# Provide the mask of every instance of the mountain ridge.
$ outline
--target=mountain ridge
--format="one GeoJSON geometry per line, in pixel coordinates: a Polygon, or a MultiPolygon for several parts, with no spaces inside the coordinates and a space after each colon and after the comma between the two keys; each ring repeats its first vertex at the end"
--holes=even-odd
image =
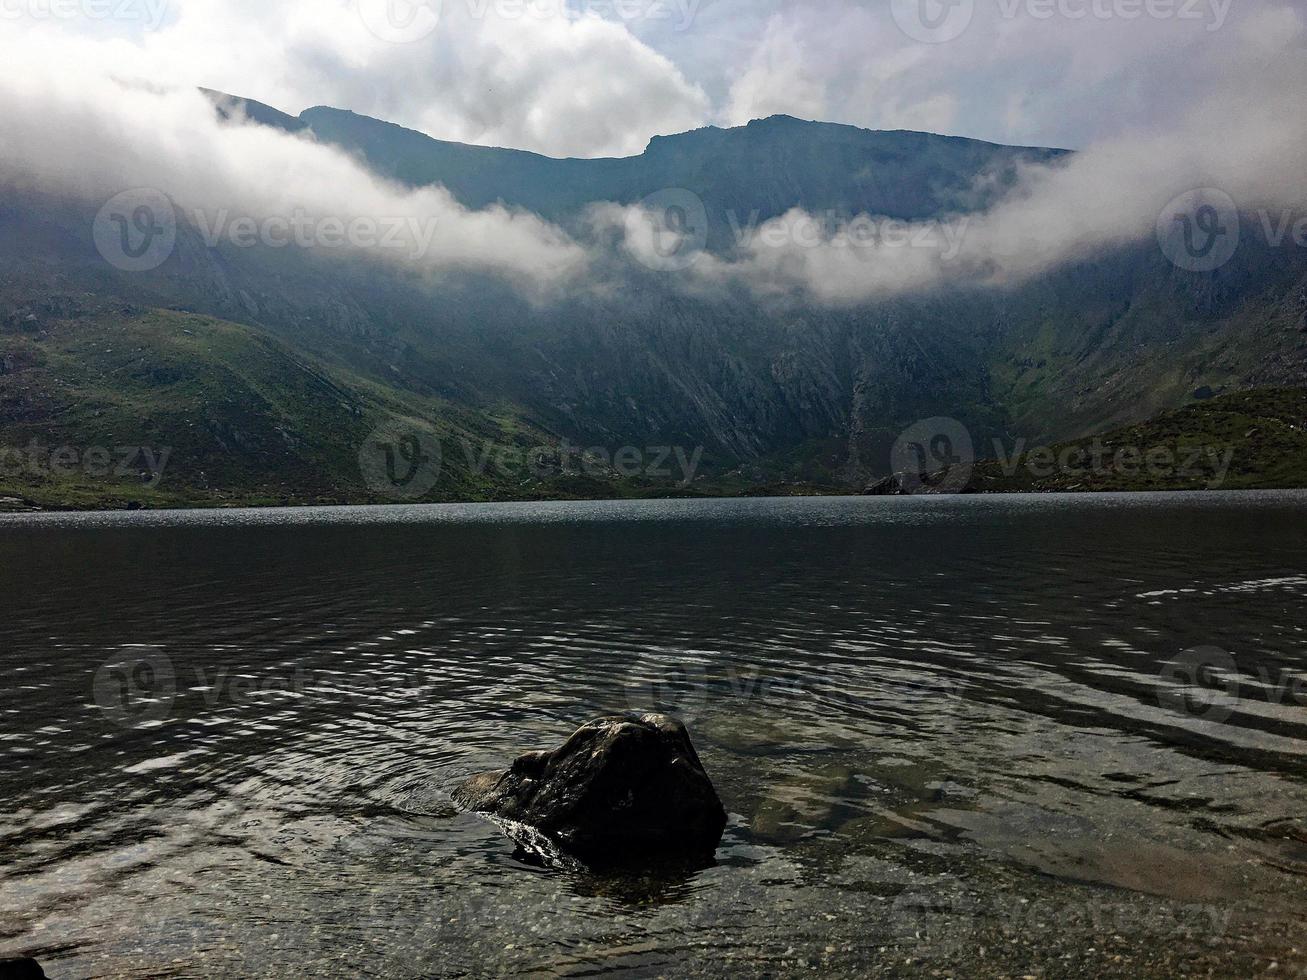
{"type": "Polygon", "coordinates": [[[309,106],[296,115],[250,98],[213,89],[201,88],[201,92],[212,101],[227,118],[233,109],[244,111],[248,118],[261,124],[300,131],[312,125],[305,117],[323,113],[338,113],[390,127],[442,144],[526,155],[552,161],[608,161],[637,159],[647,154],[653,145],[701,134],[730,134],[794,124],[857,133],[896,136],[924,136],[989,147],[1069,155],[1075,151],[1065,148],[1002,143],[970,137],[919,130],[896,129],[890,130],[874,129],[853,124],[798,117],[787,113],[776,113],[733,126],[707,125],[684,131],[653,135],[641,153],[624,156],[579,157],[575,156],[553,156],[535,151],[493,144],[470,143],[445,138],[354,110],[322,104],[309,106]]]}
{"type": "MultiPolygon", "coordinates": [[[[533,438],[613,447],[663,445],[703,450],[705,474],[739,473],[745,483],[856,488],[885,473],[898,435],[923,418],[953,417],[981,439],[1062,441],[1183,407],[1201,390],[1224,393],[1252,386],[1307,386],[1307,258],[1249,243],[1228,266],[1209,274],[1179,271],[1149,241],[1115,248],[1007,290],[954,284],[840,308],[773,302],[739,291],[703,295],[676,288],[675,279],[603,252],[597,256],[626,278],[612,293],[579,290],[533,304],[500,277],[461,269],[414,278],[361,254],[211,244],[183,218],[176,249],[158,269],[126,274],[101,261],[90,231],[101,201],[67,199],[0,184],[0,326],[0,355],[19,346],[28,322],[59,321],[61,337],[99,328],[107,310],[132,307],[160,324],[195,315],[241,326],[281,346],[241,343],[239,359],[279,349],[377,389],[379,403],[440,429],[530,432],[533,438]]],[[[1024,161],[1055,162],[1068,154],[909,132],[879,132],[781,117],[727,130],[711,128],[656,140],[637,157],[560,160],[518,151],[454,144],[342,110],[306,110],[312,124],[260,104],[219,99],[219,118],[246,118],[338,146],[379,176],[417,187],[438,181],[471,209],[502,203],[530,210],[568,230],[584,232],[584,208],[598,200],[635,203],[651,191],[684,186],[700,195],[717,235],[710,248],[731,249],[730,212],[763,220],[795,207],[926,219],[985,206],[1005,192],[1004,181],[989,179],[989,197],[971,193],[979,178],[1013,172],[1024,161]]],[[[20,433],[25,403],[15,395],[0,404],[0,437],[20,433]]],[[[304,429],[305,414],[288,405],[275,408],[289,433],[304,429]]],[[[143,358],[171,357],[144,344],[143,358]]]]}
{"type": "Polygon", "coordinates": [[[728,213],[771,219],[797,206],[851,217],[870,213],[905,220],[921,220],[945,213],[983,210],[1015,183],[1019,166],[1062,159],[1067,151],[1004,146],[963,138],[905,131],[876,131],[778,116],[729,129],[710,127],[653,139],[641,155],[610,158],[555,158],[520,150],[502,149],[437,140],[411,129],[344,110],[316,106],[299,116],[318,140],[350,151],[375,173],[409,186],[442,185],[463,205],[477,210],[500,202],[564,224],[594,203],[633,204],[672,188],[689,190],[701,197],[710,218],[709,247],[720,249],[730,244],[728,213]],[[988,189],[976,188],[980,175],[993,176],[988,189]]]}

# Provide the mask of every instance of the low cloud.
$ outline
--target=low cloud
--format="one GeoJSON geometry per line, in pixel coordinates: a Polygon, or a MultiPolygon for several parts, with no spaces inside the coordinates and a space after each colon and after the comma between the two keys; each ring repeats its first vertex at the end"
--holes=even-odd
{"type": "Polygon", "coordinates": [[[26,46],[48,46],[77,66],[98,63],[121,73],[235,93],[296,112],[323,103],[384,119],[446,140],[531,150],[551,155],[589,157],[640,153],[653,136],[701,126],[709,115],[708,98],[663,54],[643,43],[621,18],[603,17],[592,10],[621,9],[640,21],[688,28],[699,0],[623,0],[621,7],[585,0],[168,0],[160,13],[159,0],[114,0],[95,6],[136,15],[131,19],[29,16],[0,17],[6,32],[27,34],[26,46]]]}
{"type": "MultiPolygon", "coordinates": [[[[911,224],[868,215],[847,223],[796,210],[753,229],[733,220],[734,249],[723,257],[704,252],[682,260],[675,270],[684,286],[700,290],[712,285],[743,285],[763,296],[790,296],[836,306],[951,285],[1013,286],[1069,262],[1091,259],[1112,248],[1154,239],[1159,218],[1175,197],[1205,187],[1229,196],[1245,215],[1267,210],[1307,217],[1302,161],[1307,158],[1307,47],[1302,16],[1281,7],[1244,21],[1239,40],[1208,66],[1210,77],[1222,83],[1174,121],[1105,140],[1051,165],[1026,166],[1016,187],[988,211],[911,224]]],[[[600,217],[629,229],[623,247],[644,265],[675,248],[652,238],[660,217],[610,209],[600,217]]],[[[713,222],[731,218],[712,214],[713,222]]]]}
{"type": "Polygon", "coordinates": [[[726,125],[743,125],[753,120],[785,113],[803,119],[824,119],[827,99],[824,80],[814,73],[807,64],[797,36],[789,31],[783,18],[777,15],[769,23],[763,37],[743,71],[731,87],[729,101],[722,115],[726,125]]]}
{"type": "Polygon", "coordinates": [[[501,274],[539,297],[583,274],[587,261],[586,251],[558,229],[532,214],[495,207],[475,212],[461,206],[441,187],[410,189],[382,181],[339,150],[264,126],[221,122],[208,99],[189,87],[161,89],[122,82],[92,66],[79,69],[66,58],[51,59],[49,49],[36,52],[1,48],[6,70],[0,78],[0,116],[5,122],[5,139],[0,144],[0,180],[52,194],[103,202],[126,189],[151,188],[165,195],[204,237],[226,241],[274,236],[274,246],[291,234],[291,225],[308,228],[306,244],[350,244],[350,234],[396,235],[395,247],[368,250],[421,271],[468,269],[501,274]]]}
{"type": "MultiPolygon", "coordinates": [[[[24,182],[45,191],[104,201],[126,188],[156,187],[210,234],[286,237],[285,225],[269,230],[268,219],[292,219],[313,225],[317,240],[341,238],[338,226],[374,236],[394,230],[401,245],[383,254],[420,272],[467,269],[501,274],[538,301],[586,287],[621,300],[620,283],[630,268],[658,271],[670,287],[702,292],[734,287],[823,305],[849,305],[949,285],[1009,286],[1110,249],[1150,239],[1169,201],[1196,188],[1216,188],[1246,212],[1307,206],[1301,163],[1307,156],[1307,33],[1301,13],[1278,5],[1223,27],[1232,33],[1202,64],[1206,85],[1189,92],[1188,108],[1167,121],[1106,138],[1053,165],[1027,167],[1013,190],[987,211],[908,225],[871,214],[849,224],[796,210],[758,227],[735,215],[734,248],[714,255],[703,250],[707,237],[684,248],[655,215],[607,204],[592,210],[590,230],[572,236],[533,214],[499,207],[468,211],[440,187],[410,189],[384,181],[338,150],[263,126],[221,124],[208,101],[187,84],[160,88],[122,80],[140,47],[135,40],[83,39],[45,31],[38,46],[20,29],[1,40],[0,111],[6,138],[0,145],[0,180],[24,182]]],[[[580,59],[619,25],[559,21],[580,59]]],[[[304,43],[317,52],[344,50],[320,41],[320,34],[357,29],[353,10],[349,27],[325,15],[321,24],[303,24],[304,43]]],[[[774,20],[771,32],[778,63],[799,72],[799,63],[774,20]]],[[[358,80],[350,64],[334,55],[319,67],[329,76],[358,80]]],[[[761,75],[736,90],[741,101],[780,97],[756,85],[761,75]]],[[[923,55],[884,67],[884,78],[921,69],[923,55]]],[[[522,92],[523,106],[549,106],[549,80],[537,98],[522,92]]],[[[478,52],[480,78],[495,79],[494,58],[478,52]]],[[[188,0],[182,14],[210,8],[207,0],[188,0]]],[[[689,206],[673,194],[669,201],[683,220],[689,206]]],[[[298,51],[289,60],[300,69],[314,61],[298,51]]],[[[371,41],[356,56],[373,59],[371,41]]],[[[795,97],[817,100],[816,87],[795,97]]]]}

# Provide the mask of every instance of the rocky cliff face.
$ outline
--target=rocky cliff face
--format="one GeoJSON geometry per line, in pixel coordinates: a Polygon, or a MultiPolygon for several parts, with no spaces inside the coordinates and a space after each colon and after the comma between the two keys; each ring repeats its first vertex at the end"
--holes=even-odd
{"type": "Polygon", "coordinates": [[[1000,146],[973,140],[908,132],[880,132],[778,116],[730,129],[711,128],[654,139],[642,156],[604,160],[557,160],[526,152],[442,142],[388,123],[336,109],[316,107],[298,117],[316,138],[356,154],[379,174],[415,186],[440,183],[467,207],[479,208],[500,202],[564,222],[595,202],[636,203],[651,194],[671,188],[691,190],[703,200],[711,223],[710,246],[724,248],[731,242],[730,215],[742,222],[755,216],[765,221],[798,206],[815,213],[830,212],[847,217],[866,214],[911,220],[982,209],[1011,185],[1021,164],[1054,161],[1065,155],[1062,150],[1000,146]]]}
{"type": "MultiPolygon", "coordinates": [[[[957,418],[984,444],[993,438],[1067,439],[1183,405],[1204,389],[1217,393],[1252,385],[1307,384],[1307,251],[1248,248],[1225,270],[1204,275],[1175,271],[1153,247],[1121,249],[1009,292],[952,289],[842,309],[682,291],[655,275],[632,279],[621,289],[533,305],[501,282],[468,274],[418,282],[363,258],[261,248],[212,247],[183,219],[174,255],[154,272],[130,276],[106,267],[94,250],[89,231],[98,202],[55,200],[13,187],[0,190],[0,319],[38,294],[44,303],[119,303],[211,315],[263,330],[291,349],[348,371],[401,397],[432,398],[485,418],[512,415],[545,433],[583,445],[701,447],[718,472],[741,467],[768,479],[820,478],[859,485],[887,471],[891,446],[903,429],[922,418],[957,418]]],[[[794,206],[917,218],[979,206],[1003,187],[1021,161],[1057,159],[1058,151],[1010,148],[910,133],[875,133],[778,117],[735,130],[707,130],[654,141],[644,156],[618,161],[559,161],[517,152],[448,144],[336,110],[317,109],[295,120],[260,110],[266,122],[347,147],[384,175],[415,183],[441,180],[469,206],[504,200],[565,222],[593,200],[633,201],[664,187],[689,186],[711,211],[774,216],[794,206]]]]}

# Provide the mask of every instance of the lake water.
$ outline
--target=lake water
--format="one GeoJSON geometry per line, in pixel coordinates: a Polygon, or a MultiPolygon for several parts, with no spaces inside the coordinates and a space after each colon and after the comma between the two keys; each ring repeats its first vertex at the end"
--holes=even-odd
{"type": "Polygon", "coordinates": [[[792,973],[1100,976],[1307,971],[1301,924],[1307,912],[1307,494],[985,497],[559,504],[131,515],[33,515],[0,519],[0,668],[0,954],[36,954],[51,976],[375,976],[792,973]],[[576,725],[598,715],[656,708],[683,716],[731,817],[716,866],[691,877],[641,880],[551,870],[522,861],[494,826],[452,807],[448,791],[464,776],[561,743],[576,725]]]}

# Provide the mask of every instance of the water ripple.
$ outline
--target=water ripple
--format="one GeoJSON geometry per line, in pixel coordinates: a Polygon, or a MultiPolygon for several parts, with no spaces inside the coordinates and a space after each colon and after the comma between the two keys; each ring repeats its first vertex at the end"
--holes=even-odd
{"type": "Polygon", "coordinates": [[[8,682],[0,693],[0,921],[0,949],[45,954],[63,975],[289,975],[797,971],[802,963],[848,973],[918,957],[944,972],[1034,913],[1067,924],[1057,941],[1025,936],[1052,963],[1064,944],[1101,945],[1107,921],[1125,959],[1164,947],[1181,962],[1215,949],[1231,963],[1253,948],[1296,962],[1277,942],[1304,913],[1307,672],[1302,656],[1307,500],[1297,496],[679,502],[0,518],[0,587],[13,607],[0,653],[8,682]],[[454,809],[449,793],[458,780],[560,739],[593,715],[652,708],[686,717],[732,817],[716,869],[679,880],[616,880],[551,872],[525,863],[493,826],[454,809]],[[1213,938],[1209,912],[1228,924],[1213,938]]]}

